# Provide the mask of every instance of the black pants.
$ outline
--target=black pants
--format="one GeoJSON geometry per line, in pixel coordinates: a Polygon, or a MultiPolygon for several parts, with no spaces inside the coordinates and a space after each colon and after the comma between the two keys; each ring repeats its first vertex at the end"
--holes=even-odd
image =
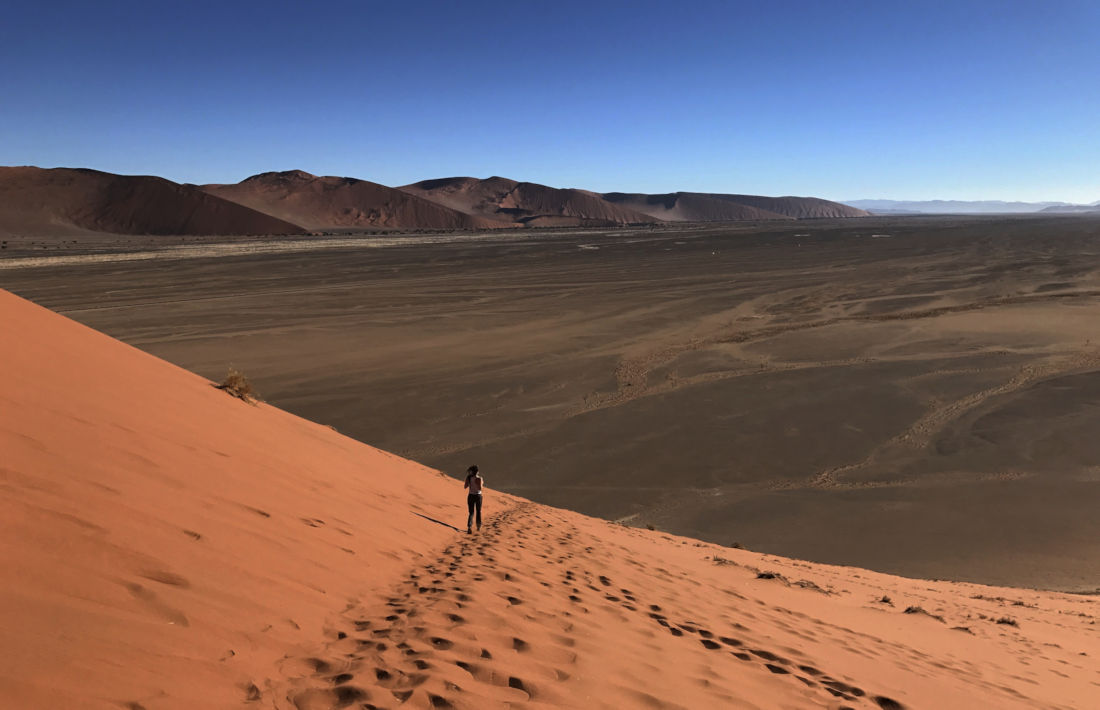
{"type": "Polygon", "coordinates": [[[469,514],[467,528],[471,530],[476,511],[476,518],[477,526],[480,530],[482,523],[481,510],[482,512],[482,496],[479,494],[470,494],[467,498],[469,514]]]}

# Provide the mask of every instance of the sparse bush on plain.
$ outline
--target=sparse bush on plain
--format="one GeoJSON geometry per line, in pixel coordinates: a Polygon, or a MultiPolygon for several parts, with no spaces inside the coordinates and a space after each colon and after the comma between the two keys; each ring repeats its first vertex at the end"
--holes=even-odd
{"type": "Polygon", "coordinates": [[[1018,622],[1013,618],[1004,616],[997,619],[995,623],[997,624],[1013,626],[1014,627],[1018,627],[1018,622]]]}
{"type": "Polygon", "coordinates": [[[260,396],[246,376],[241,372],[235,368],[231,367],[222,382],[214,386],[248,403],[253,404],[261,400],[260,396]]]}

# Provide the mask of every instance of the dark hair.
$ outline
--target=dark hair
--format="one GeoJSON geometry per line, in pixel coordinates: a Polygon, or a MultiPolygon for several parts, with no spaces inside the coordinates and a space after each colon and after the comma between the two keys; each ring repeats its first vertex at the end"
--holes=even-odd
{"type": "Polygon", "coordinates": [[[467,470],[467,478],[471,475],[476,475],[479,470],[477,465],[471,465],[467,470]]]}

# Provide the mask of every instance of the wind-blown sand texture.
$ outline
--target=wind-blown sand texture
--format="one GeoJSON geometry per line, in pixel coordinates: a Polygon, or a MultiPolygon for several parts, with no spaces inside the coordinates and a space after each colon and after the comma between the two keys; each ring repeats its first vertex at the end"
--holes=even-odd
{"type": "Polygon", "coordinates": [[[124,176],[85,169],[18,167],[0,167],[0,235],[76,236],[100,232],[137,235],[268,235],[301,234],[304,230],[297,225],[206,193],[194,186],[177,184],[154,176],[124,176]]]}
{"type": "Polygon", "coordinates": [[[651,223],[659,221],[654,217],[626,207],[610,203],[597,194],[583,190],[554,188],[529,182],[520,182],[500,177],[481,179],[469,177],[455,177],[421,181],[398,189],[417,195],[462,212],[508,223],[518,222],[528,226],[604,226],[651,223]]]}
{"type": "Polygon", "coordinates": [[[916,580],[772,557],[621,526],[489,491],[485,529],[470,537],[450,527],[464,518],[461,483],[271,407],[244,403],[214,388],[212,383],[1,291],[0,339],[2,479],[0,561],[7,577],[0,591],[0,697],[6,707],[156,710],[175,708],[269,707],[290,709],[575,707],[580,708],[976,708],[1094,708],[1099,684],[1096,600],[1087,597],[916,580]]]}
{"type": "Polygon", "coordinates": [[[346,230],[356,228],[425,229],[488,229],[500,227],[500,223],[464,213],[384,185],[348,177],[320,177],[298,170],[255,174],[237,184],[205,185],[200,187],[207,192],[313,230],[346,230]]]}
{"type": "Polygon", "coordinates": [[[614,192],[602,194],[603,198],[613,203],[669,221],[708,222],[786,219],[825,219],[865,217],[871,214],[863,210],[839,203],[812,197],[770,197],[750,195],[681,192],[664,194],[635,194],[614,192]]]}

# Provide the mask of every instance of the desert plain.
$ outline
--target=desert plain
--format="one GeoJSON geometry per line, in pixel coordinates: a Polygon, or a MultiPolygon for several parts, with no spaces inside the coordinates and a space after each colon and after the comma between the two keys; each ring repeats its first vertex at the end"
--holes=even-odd
{"type": "Polygon", "coordinates": [[[356,439],[459,477],[470,463],[479,464],[491,489],[620,523],[772,554],[905,576],[1089,593],[1100,587],[1100,441],[1094,433],[1100,424],[1100,219],[1085,217],[955,217],[944,216],[774,223],[658,225],[613,230],[575,229],[264,239],[102,237],[99,242],[10,240],[0,262],[1,287],[214,381],[234,366],[247,374],[267,402],[356,439]]]}

